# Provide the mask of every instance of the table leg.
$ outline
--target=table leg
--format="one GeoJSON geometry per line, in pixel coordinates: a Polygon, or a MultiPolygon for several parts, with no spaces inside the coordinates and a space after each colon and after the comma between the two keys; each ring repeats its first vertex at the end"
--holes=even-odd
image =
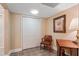
{"type": "Polygon", "coordinates": [[[59,46],[57,46],[57,56],[59,56],[59,46]]]}
{"type": "Polygon", "coordinates": [[[70,54],[72,57],[72,49],[70,47],[70,54]]]}
{"type": "Polygon", "coordinates": [[[59,56],[59,46],[57,44],[57,56],[59,56]]]}
{"type": "Polygon", "coordinates": [[[77,49],[77,57],[78,55],[78,47],[77,49]]]}
{"type": "Polygon", "coordinates": [[[58,45],[57,47],[57,56],[58,56],[62,55],[59,53],[61,53],[61,49],[58,45]]]}
{"type": "Polygon", "coordinates": [[[61,47],[59,47],[59,56],[61,56],[61,47]]]}

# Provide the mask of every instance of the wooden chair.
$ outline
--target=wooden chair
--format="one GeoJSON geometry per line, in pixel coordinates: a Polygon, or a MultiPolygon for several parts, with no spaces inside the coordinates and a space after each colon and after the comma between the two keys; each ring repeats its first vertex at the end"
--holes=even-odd
{"type": "Polygon", "coordinates": [[[52,44],[52,36],[50,35],[45,35],[42,39],[41,43],[40,44],[40,48],[46,48],[50,51],[52,51],[52,46],[51,48],[52,44]]]}

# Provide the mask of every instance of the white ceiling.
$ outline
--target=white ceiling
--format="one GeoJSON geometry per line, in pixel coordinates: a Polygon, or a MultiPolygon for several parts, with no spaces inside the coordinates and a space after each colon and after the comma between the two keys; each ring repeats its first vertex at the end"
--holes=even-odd
{"type": "Polygon", "coordinates": [[[9,3],[7,4],[10,12],[20,13],[26,15],[27,17],[31,17],[38,18],[47,17],[55,15],[57,13],[69,8],[75,5],[77,5],[77,3],[50,3],[46,4],[40,3],[9,3]],[[33,9],[37,9],[39,12],[39,14],[38,15],[34,15],[29,12],[33,9]]]}

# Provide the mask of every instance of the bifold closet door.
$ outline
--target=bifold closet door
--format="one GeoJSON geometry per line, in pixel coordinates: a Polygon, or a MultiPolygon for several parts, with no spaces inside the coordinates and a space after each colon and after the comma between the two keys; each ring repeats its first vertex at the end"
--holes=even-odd
{"type": "Polygon", "coordinates": [[[23,42],[22,40],[23,45],[23,49],[25,49],[39,46],[40,44],[41,39],[42,35],[42,20],[41,19],[37,19],[27,18],[23,18],[22,25],[23,23],[22,27],[23,25],[22,29],[23,27],[23,42]]]}

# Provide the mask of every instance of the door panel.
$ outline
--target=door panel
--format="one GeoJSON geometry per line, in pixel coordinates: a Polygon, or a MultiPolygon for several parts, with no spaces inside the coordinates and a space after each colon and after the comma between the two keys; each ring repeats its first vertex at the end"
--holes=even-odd
{"type": "Polygon", "coordinates": [[[37,19],[27,18],[23,18],[23,49],[31,48],[34,47],[39,46],[42,34],[42,24],[41,26],[42,20],[41,19],[37,19]]]}

